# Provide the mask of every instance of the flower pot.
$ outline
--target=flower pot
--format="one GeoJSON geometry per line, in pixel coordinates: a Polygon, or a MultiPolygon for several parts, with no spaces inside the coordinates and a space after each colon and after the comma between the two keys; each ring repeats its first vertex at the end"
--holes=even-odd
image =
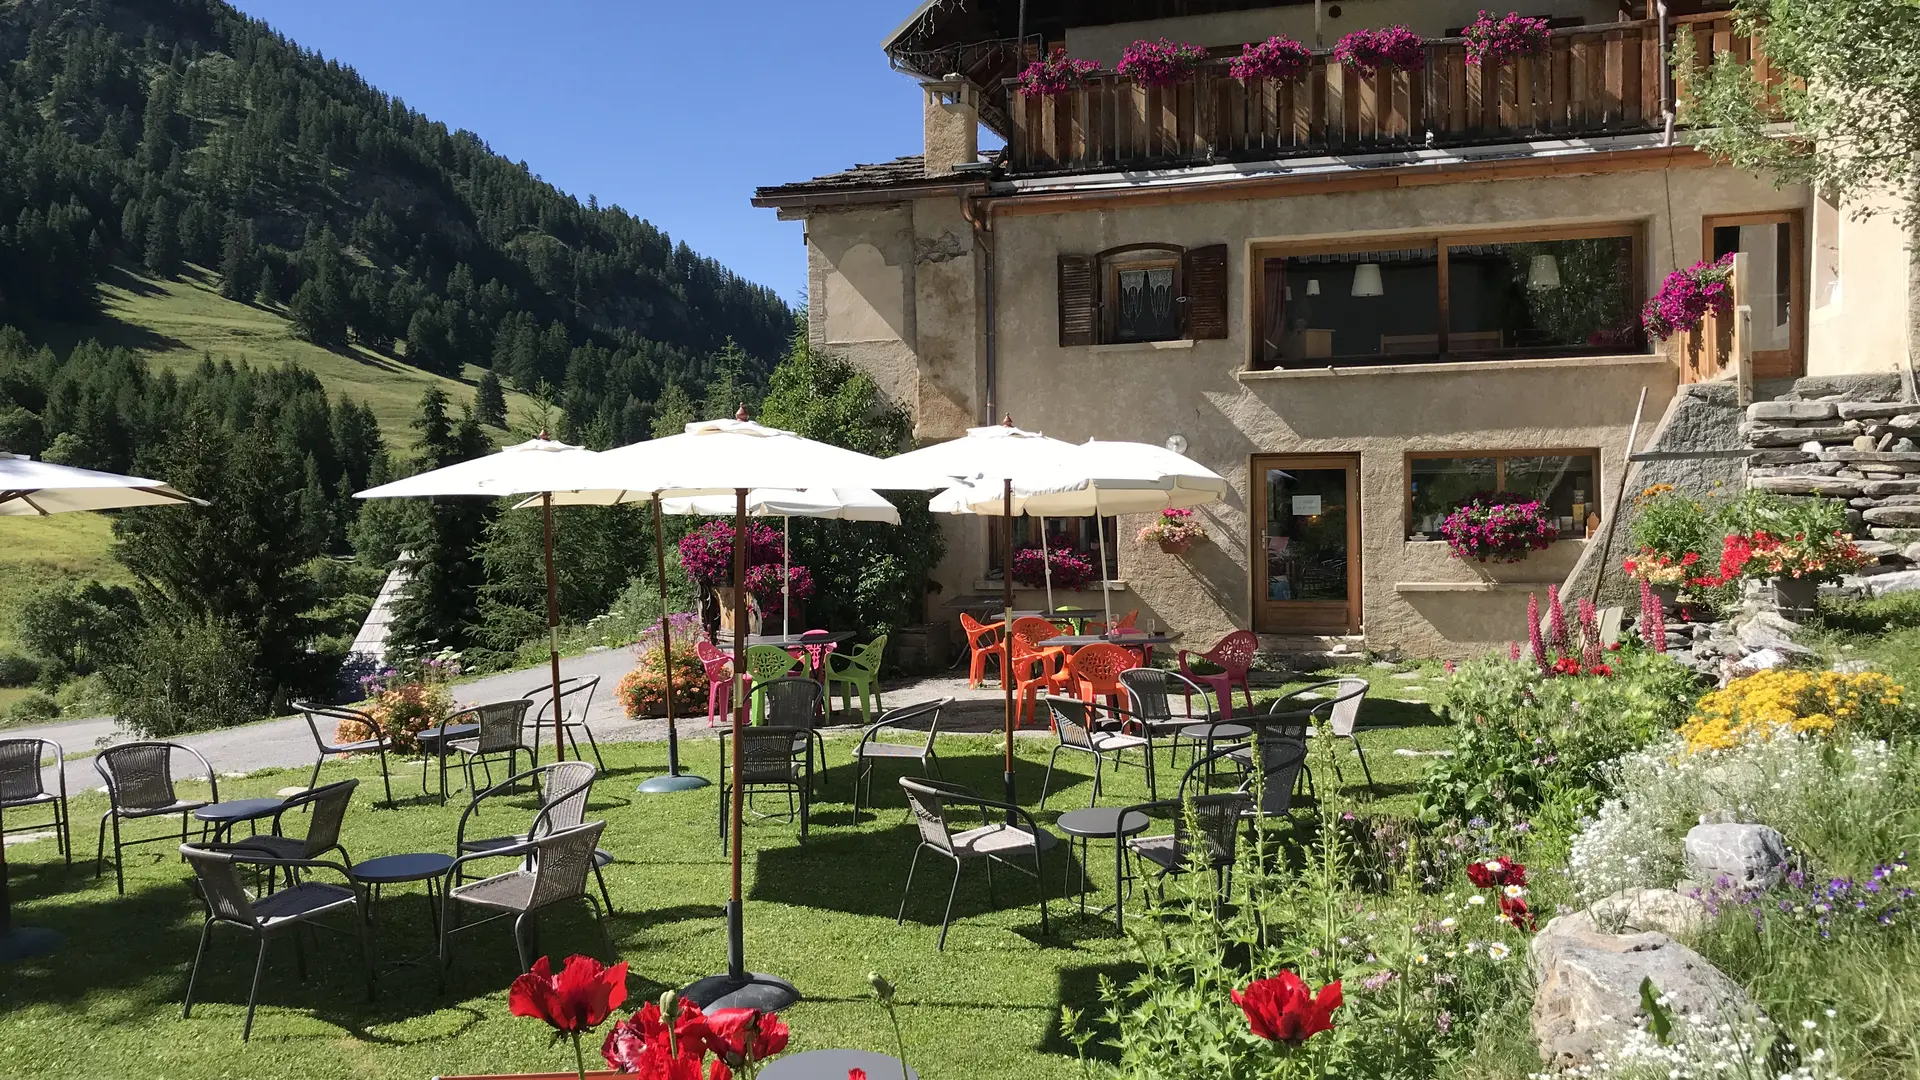
{"type": "Polygon", "coordinates": [[[1817,600],[1819,584],[1815,579],[1807,577],[1777,577],[1772,580],[1774,601],[1781,614],[1790,618],[1802,618],[1812,613],[1817,600]]]}
{"type": "Polygon", "coordinates": [[[1650,583],[1650,590],[1662,605],[1663,611],[1671,612],[1676,609],[1680,587],[1676,584],[1658,584],[1650,583]]]}
{"type": "Polygon", "coordinates": [[[1186,553],[1193,545],[1195,541],[1191,539],[1179,540],[1161,539],[1157,542],[1161,552],[1172,555],[1180,555],[1186,553]]]}
{"type": "MultiPolygon", "coordinates": [[[[734,630],[734,618],[736,591],[732,586],[715,586],[713,590],[719,611],[719,628],[722,636],[730,640],[734,630]]],[[[756,634],[761,632],[761,624],[753,605],[750,601],[747,606],[748,634],[756,634]]]]}

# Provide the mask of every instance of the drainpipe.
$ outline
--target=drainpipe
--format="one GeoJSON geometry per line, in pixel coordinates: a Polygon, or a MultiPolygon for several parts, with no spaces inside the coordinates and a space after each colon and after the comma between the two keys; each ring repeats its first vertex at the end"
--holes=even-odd
{"type": "Polygon", "coordinates": [[[991,425],[997,422],[997,350],[994,247],[990,216],[978,212],[978,205],[973,198],[963,198],[961,205],[963,216],[974,227],[976,242],[982,253],[982,302],[984,323],[984,424],[991,425]]]}
{"type": "Polygon", "coordinates": [[[1668,9],[1666,0],[1656,0],[1656,16],[1658,21],[1659,51],[1663,68],[1660,74],[1660,106],[1663,118],[1663,146],[1671,148],[1674,140],[1676,117],[1670,98],[1671,60],[1668,37],[1668,9]]]}

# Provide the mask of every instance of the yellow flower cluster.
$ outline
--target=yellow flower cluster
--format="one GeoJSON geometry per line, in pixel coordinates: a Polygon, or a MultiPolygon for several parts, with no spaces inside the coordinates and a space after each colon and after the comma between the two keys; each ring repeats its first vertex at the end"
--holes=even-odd
{"type": "Polygon", "coordinates": [[[1765,740],[1782,725],[1794,732],[1825,734],[1869,720],[1877,720],[1903,707],[1905,689],[1883,674],[1794,671],[1765,671],[1739,679],[1701,699],[1680,732],[1690,753],[1731,748],[1743,742],[1765,740]]]}

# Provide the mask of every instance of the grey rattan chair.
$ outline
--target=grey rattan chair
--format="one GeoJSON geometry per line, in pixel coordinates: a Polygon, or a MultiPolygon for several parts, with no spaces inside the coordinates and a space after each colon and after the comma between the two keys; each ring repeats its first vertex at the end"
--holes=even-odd
{"type": "Polygon", "coordinates": [[[34,738],[0,739],[0,843],[5,833],[35,831],[46,828],[48,823],[20,823],[17,818],[6,820],[12,811],[42,806],[51,807],[53,818],[50,824],[54,830],[58,849],[69,866],[72,860],[71,826],[67,798],[63,748],[56,741],[34,738]],[[45,785],[42,762],[49,752],[54,762],[57,791],[48,791],[45,785]]]}
{"type": "MultiPolygon", "coordinates": [[[[469,791],[479,790],[474,778],[473,767],[478,762],[486,772],[488,787],[493,784],[490,767],[492,761],[504,758],[509,775],[517,772],[518,755],[523,752],[529,754],[529,765],[538,764],[534,749],[525,741],[525,723],[533,702],[527,698],[471,706],[451,714],[443,726],[448,727],[471,723],[479,726],[478,734],[446,742],[446,749],[459,755],[469,791]]],[[[442,755],[440,763],[442,799],[445,795],[446,757],[442,755]]]]}
{"type": "Polygon", "coordinates": [[[947,697],[885,712],[880,719],[865,729],[853,756],[859,771],[855,779],[853,812],[855,823],[859,820],[863,783],[870,806],[873,768],[881,761],[915,761],[924,775],[930,768],[936,775],[940,771],[935,749],[941,710],[955,699],[947,697]],[[887,741],[877,737],[887,730],[918,732],[922,721],[925,725],[925,740],[908,743],[887,741]]]}
{"type": "MultiPolygon", "coordinates": [[[[290,862],[317,860],[330,853],[338,852],[342,865],[352,867],[351,858],[340,840],[340,832],[354,792],[360,782],[358,778],[349,778],[289,798],[275,814],[270,833],[216,845],[197,845],[204,849],[232,852],[244,859],[259,855],[290,862]],[[304,837],[290,837],[283,832],[283,823],[290,812],[311,810],[304,837]]],[[[286,876],[291,885],[297,877],[291,865],[286,876]]]]}
{"type": "Polygon", "coordinates": [[[180,819],[180,843],[185,844],[192,812],[218,802],[217,776],[206,758],[188,746],[172,742],[152,741],[128,743],[103,750],[94,757],[94,767],[106,783],[111,807],[101,818],[97,847],[95,877],[103,871],[107,828],[112,825],[117,890],[124,895],[123,847],[172,839],[171,835],[124,840],[121,822],[178,815],[180,819]],[[175,752],[192,756],[205,773],[209,787],[208,800],[181,799],[177,791],[171,763],[175,752]]]}
{"type": "Polygon", "coordinates": [[[285,860],[261,857],[234,850],[214,850],[182,844],[179,851],[193,868],[207,915],[190,972],[182,1013],[183,1019],[190,1016],[198,970],[216,923],[237,927],[252,933],[258,940],[258,954],[249,993],[242,1041],[249,1039],[270,939],[291,932],[294,941],[300,976],[305,979],[305,956],[298,930],[313,925],[359,938],[369,998],[374,994],[373,972],[360,899],[354,887],[304,881],[260,899],[250,895],[241,883],[236,867],[244,865],[288,870],[329,869],[346,878],[346,868],[338,863],[305,859],[285,860]],[[337,911],[351,916],[352,930],[320,923],[320,917],[337,911]]]}
{"type": "Polygon", "coordinates": [[[723,851],[729,853],[730,797],[734,783],[738,783],[746,800],[750,801],[755,794],[770,791],[787,795],[789,817],[797,812],[801,842],[807,838],[810,811],[811,753],[800,756],[800,750],[808,745],[809,730],[768,724],[744,729],[740,741],[741,767],[737,776],[733,774],[728,742],[732,731],[723,731],[720,738],[719,830],[723,851]]]}
{"type": "MultiPolygon", "coordinates": [[[[1253,795],[1246,790],[1212,794],[1194,794],[1209,771],[1204,759],[1190,767],[1180,785],[1179,798],[1138,804],[1124,808],[1120,816],[1136,813],[1166,823],[1166,832],[1128,837],[1124,851],[1116,844],[1116,886],[1124,876],[1124,857],[1128,851],[1156,867],[1159,881],[1197,869],[1208,869],[1215,875],[1216,907],[1228,897],[1236,854],[1239,828],[1253,807],[1253,795]],[[1197,836],[1191,831],[1194,823],[1200,828],[1197,836]]],[[[1115,917],[1117,926],[1123,923],[1121,892],[1116,888],[1115,917]]],[[[1237,751],[1231,749],[1216,751],[1215,757],[1225,757],[1237,751]]]]}
{"type": "Polygon", "coordinates": [[[1264,816],[1285,815],[1295,809],[1303,784],[1309,801],[1313,798],[1312,775],[1307,763],[1307,734],[1313,709],[1303,710],[1296,707],[1300,703],[1291,695],[1273,701],[1270,713],[1246,719],[1255,730],[1251,743],[1219,751],[1214,757],[1230,759],[1240,766],[1245,776],[1241,790],[1250,790],[1254,775],[1254,755],[1259,754],[1262,789],[1259,793],[1259,813],[1264,816]]]}
{"type": "MultiPolygon", "coordinates": [[[[541,795],[541,803],[531,826],[550,832],[583,824],[591,792],[599,771],[592,763],[574,760],[548,764],[508,778],[498,785],[475,794],[459,820],[456,832],[456,853],[463,856],[492,854],[524,844],[530,837],[529,833],[471,839],[466,838],[469,824],[483,809],[485,801],[518,789],[522,783],[530,783],[541,795]]],[[[608,914],[613,913],[614,907],[601,871],[603,866],[613,861],[612,855],[604,850],[595,850],[594,875],[608,914]]]]}
{"type": "Polygon", "coordinates": [[[358,710],[320,705],[303,701],[294,701],[292,707],[304,714],[319,753],[307,787],[312,788],[317,784],[322,765],[330,757],[375,752],[379,755],[387,803],[393,803],[387,751],[393,748],[392,740],[371,714],[358,710]],[[344,743],[334,743],[339,723],[344,720],[358,722],[373,733],[374,738],[344,743]],[[323,720],[331,725],[323,730],[323,720]]]}
{"type": "Polygon", "coordinates": [[[1113,753],[1117,769],[1122,750],[1142,749],[1150,788],[1154,780],[1153,748],[1150,733],[1128,734],[1116,729],[1118,725],[1111,723],[1103,726],[1095,714],[1096,709],[1080,699],[1049,694],[1041,696],[1052,717],[1058,741],[1050,757],[1041,793],[1040,808],[1044,810],[1052,773],[1059,754],[1063,750],[1087,753],[1094,758],[1095,776],[1089,807],[1096,803],[1103,786],[1103,755],[1113,753]]]}
{"type": "MultiPolygon", "coordinates": [[[[1332,697],[1313,706],[1308,712],[1325,722],[1324,733],[1336,739],[1344,739],[1352,744],[1354,754],[1359,760],[1368,790],[1373,792],[1374,786],[1357,733],[1361,706],[1371,686],[1365,679],[1344,678],[1314,684],[1304,689],[1313,691],[1332,690],[1332,697]]],[[[1344,779],[1340,769],[1338,751],[1331,754],[1337,783],[1344,785],[1344,779]]],[[[1313,729],[1316,734],[1323,729],[1313,729]]]]}
{"type": "MultiPolygon", "coordinates": [[[[560,683],[560,727],[571,745],[575,759],[581,758],[576,732],[584,733],[601,771],[605,771],[606,764],[587,720],[601,679],[598,675],[564,678],[560,683]]],[[[537,765],[542,736],[553,726],[552,696],[554,691],[550,682],[529,690],[523,696],[539,703],[533,710],[533,760],[537,765]]]]}
{"type": "Polygon", "coordinates": [[[991,899],[993,862],[1000,862],[1024,873],[1028,872],[1010,859],[1032,857],[1034,878],[1039,889],[1043,936],[1050,932],[1041,854],[1059,844],[1057,837],[1040,827],[1031,814],[1018,806],[985,798],[963,786],[945,782],[902,777],[898,781],[916,818],[920,840],[916,848],[903,891],[897,925],[904,922],[904,912],[920,854],[928,849],[954,862],[954,876],[943,918],[937,948],[943,951],[963,863],[973,860],[985,860],[991,899]],[[981,811],[982,825],[955,833],[949,813],[956,807],[976,807],[981,811]],[[1017,819],[1025,821],[1025,827],[1012,823],[1017,819]],[[991,820],[997,810],[1002,820],[991,820]]]}
{"type": "Polygon", "coordinates": [[[809,792],[813,784],[813,753],[816,742],[819,749],[820,769],[827,768],[824,738],[819,729],[827,704],[824,687],[806,675],[794,675],[754,684],[749,692],[753,716],[763,715],[759,703],[764,701],[764,725],[795,729],[805,734],[795,739],[794,754],[806,754],[809,792]]]}
{"type": "Polygon", "coordinates": [[[1139,722],[1154,739],[1172,748],[1174,760],[1178,757],[1180,732],[1186,728],[1211,723],[1215,719],[1209,706],[1210,690],[1178,673],[1154,668],[1142,667],[1123,671],[1118,677],[1128,693],[1128,713],[1139,722]],[[1193,699],[1197,695],[1202,706],[1197,713],[1193,707],[1193,699]],[[1180,704],[1174,705],[1173,694],[1180,694],[1180,704]]]}
{"type": "Polygon", "coordinates": [[[587,881],[605,822],[590,822],[565,829],[549,830],[536,818],[532,840],[506,848],[459,856],[447,873],[440,922],[440,969],[443,973],[451,961],[452,935],[511,916],[516,947],[522,968],[531,966],[533,945],[528,929],[542,911],[563,903],[584,899],[594,910],[608,954],[612,951],[599,901],[588,892],[587,881]],[[465,864],[505,856],[520,857],[523,862],[512,870],[464,883],[460,881],[465,864]],[[460,924],[456,919],[467,906],[492,913],[476,923],[460,924]]]}

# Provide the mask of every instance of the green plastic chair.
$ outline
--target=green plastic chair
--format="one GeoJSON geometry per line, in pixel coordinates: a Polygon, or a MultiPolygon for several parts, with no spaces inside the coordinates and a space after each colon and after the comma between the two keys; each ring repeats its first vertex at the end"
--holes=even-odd
{"type": "Polygon", "coordinates": [[[825,680],[830,698],[835,684],[839,684],[842,696],[842,711],[850,711],[853,691],[857,688],[860,694],[864,723],[871,722],[873,708],[881,708],[880,687],[880,670],[888,635],[880,635],[869,643],[849,653],[831,653],[825,657],[825,680]],[[871,708],[868,699],[869,689],[872,694],[871,708]]]}
{"type": "MultiPolygon", "coordinates": [[[[749,688],[784,677],[797,668],[804,669],[804,661],[780,647],[768,645],[756,645],[747,647],[745,672],[750,681],[749,688]]],[[[757,724],[764,722],[765,704],[765,695],[752,695],[752,723],[757,724]]]]}

